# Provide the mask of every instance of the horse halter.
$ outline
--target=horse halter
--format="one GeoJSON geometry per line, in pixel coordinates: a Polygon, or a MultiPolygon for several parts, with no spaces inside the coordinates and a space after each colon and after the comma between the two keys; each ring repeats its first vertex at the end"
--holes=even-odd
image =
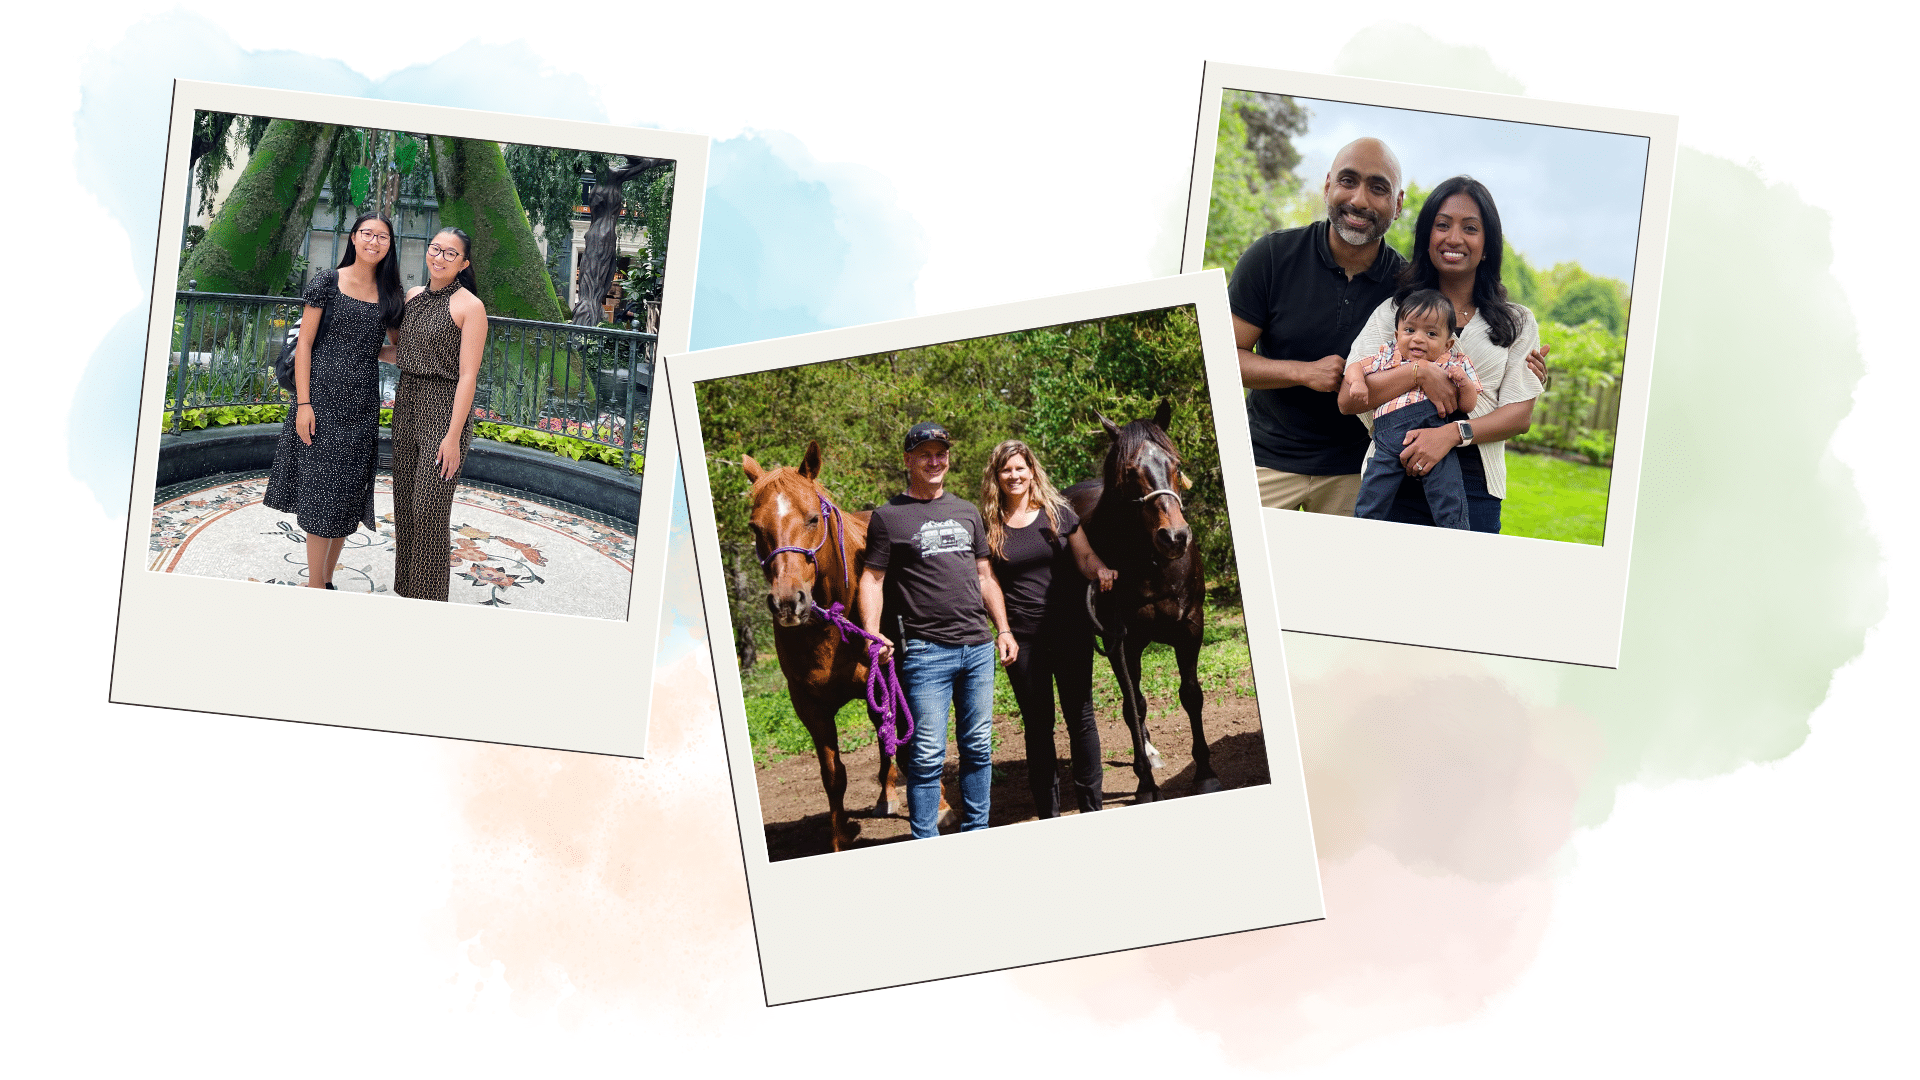
{"type": "Polygon", "coordinates": [[[764,572],[770,570],[773,559],[784,553],[799,553],[818,570],[817,554],[825,545],[830,536],[837,536],[837,549],[843,573],[843,585],[851,592],[849,567],[845,556],[844,539],[844,519],[839,509],[822,494],[816,492],[821,508],[822,535],[819,542],[811,548],[800,546],[784,546],[775,549],[759,560],[764,572]]]}
{"type": "Polygon", "coordinates": [[[1183,500],[1177,491],[1167,488],[1160,488],[1149,492],[1133,501],[1137,503],[1145,503],[1161,495],[1171,496],[1175,501],[1177,507],[1184,508],[1183,500]]]}

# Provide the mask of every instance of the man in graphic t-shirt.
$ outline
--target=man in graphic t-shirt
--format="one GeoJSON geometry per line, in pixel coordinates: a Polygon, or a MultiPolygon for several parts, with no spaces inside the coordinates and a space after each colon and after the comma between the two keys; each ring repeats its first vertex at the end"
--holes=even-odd
{"type": "Polygon", "coordinates": [[[963,832],[987,827],[991,776],[991,722],[995,659],[1009,663],[1017,653],[998,584],[991,571],[982,520],[976,506],[943,490],[952,438],[940,424],[920,422],[907,433],[904,445],[908,490],[872,511],[858,596],[865,629],[894,641],[882,656],[899,655],[902,684],[914,719],[914,735],[901,755],[913,838],[936,837],[949,707],[953,707],[959,754],[960,828],[963,832]]]}

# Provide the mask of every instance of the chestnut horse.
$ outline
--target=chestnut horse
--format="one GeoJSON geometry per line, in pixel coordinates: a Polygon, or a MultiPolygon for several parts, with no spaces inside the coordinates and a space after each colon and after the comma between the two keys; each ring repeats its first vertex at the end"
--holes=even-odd
{"type": "MultiPolygon", "coordinates": [[[[836,715],[849,701],[867,699],[868,655],[865,641],[835,629],[820,613],[839,603],[852,623],[861,626],[856,587],[864,560],[869,512],[843,512],[818,480],[822,457],[817,441],[809,443],[799,466],[767,469],[745,454],[741,463],[752,484],[750,526],[768,584],[767,604],[773,619],[775,648],[794,709],[813,740],[828,801],[832,850],[838,851],[858,833],[843,805],[848,774],[840,754],[836,715]]],[[[900,775],[883,741],[878,741],[880,794],[873,813],[885,817],[895,812],[900,775]]],[[[903,722],[896,733],[903,738],[907,733],[903,722]]],[[[943,796],[941,811],[949,811],[943,796]]]]}
{"type": "Polygon", "coordinates": [[[1178,492],[1188,483],[1180,471],[1180,457],[1166,433],[1172,406],[1163,400],[1153,420],[1137,420],[1122,427],[1099,417],[1111,438],[1101,480],[1087,480],[1064,492],[1083,524],[1089,545],[1119,576],[1110,592],[1093,594],[1092,609],[1119,687],[1125,720],[1132,735],[1138,804],[1164,798],[1151,772],[1158,755],[1151,746],[1146,727],[1147,702],[1140,688],[1142,656],[1147,645],[1157,641],[1173,646],[1180,677],[1178,697],[1192,724],[1195,793],[1218,791],[1223,785],[1212,768],[1202,720],[1203,695],[1196,668],[1204,634],[1205,571],[1178,492]]]}

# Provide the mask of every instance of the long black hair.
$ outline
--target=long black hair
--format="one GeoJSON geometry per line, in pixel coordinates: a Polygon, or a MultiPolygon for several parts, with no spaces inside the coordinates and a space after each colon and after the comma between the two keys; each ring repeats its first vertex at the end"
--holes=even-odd
{"type": "Polygon", "coordinates": [[[1418,289],[1438,289],[1440,277],[1429,252],[1432,227],[1441,205],[1454,194],[1465,194],[1477,204],[1483,228],[1483,256],[1477,268],[1472,291],[1473,304],[1488,324],[1489,338],[1495,346],[1510,347],[1519,333],[1519,319],[1507,299],[1508,293],[1500,278],[1504,243],[1500,216],[1487,186],[1469,176],[1461,175],[1444,180],[1428,195],[1414,227],[1412,259],[1400,275],[1395,299],[1402,299],[1418,289]]]}
{"type": "Polygon", "coordinates": [[[469,264],[456,275],[456,282],[477,297],[477,288],[471,238],[464,230],[454,226],[446,226],[437,231],[435,237],[451,234],[459,238],[462,244],[463,256],[469,264]]]}
{"type": "Polygon", "coordinates": [[[405,290],[401,282],[398,266],[398,238],[389,216],[377,211],[369,211],[359,215],[348,229],[348,243],[344,254],[336,269],[353,265],[357,259],[357,252],[352,240],[362,224],[370,220],[377,220],[386,227],[389,238],[388,251],[374,270],[382,323],[389,328],[396,328],[402,324],[405,306],[405,290]]]}

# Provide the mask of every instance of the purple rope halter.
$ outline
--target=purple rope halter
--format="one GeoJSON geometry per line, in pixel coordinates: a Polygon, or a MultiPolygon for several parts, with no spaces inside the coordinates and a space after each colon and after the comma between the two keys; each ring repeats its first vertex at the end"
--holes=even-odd
{"type": "MultiPolygon", "coordinates": [[[[827,608],[813,606],[812,611],[836,630],[838,641],[847,642],[849,634],[864,639],[868,651],[867,703],[886,754],[893,755],[914,733],[914,722],[894,663],[891,657],[883,666],[878,659],[881,648],[887,644],[884,638],[871,634],[846,616],[846,603],[836,602],[827,608]],[[900,721],[905,722],[905,734],[899,734],[900,721]]],[[[822,494],[817,493],[821,505],[822,537],[814,547],[786,546],[776,548],[760,559],[763,570],[769,569],[774,558],[784,553],[798,553],[818,569],[817,556],[831,535],[835,539],[846,592],[851,596],[850,567],[845,553],[844,518],[841,511],[822,494]]]]}
{"type": "Polygon", "coordinates": [[[822,535],[819,542],[812,549],[801,546],[784,546],[775,549],[759,560],[764,570],[769,570],[773,559],[784,553],[799,553],[818,570],[817,555],[831,536],[837,538],[837,551],[843,574],[843,585],[850,593],[851,587],[849,566],[845,556],[844,533],[844,520],[839,509],[822,494],[816,493],[821,506],[822,535]]]}
{"type": "Polygon", "coordinates": [[[912,738],[915,729],[909,706],[892,658],[882,664],[878,659],[880,651],[887,643],[884,639],[867,631],[847,618],[844,604],[837,602],[827,609],[813,609],[822,619],[835,628],[841,642],[851,633],[865,640],[868,653],[867,703],[870,711],[876,718],[876,728],[887,755],[895,755],[899,747],[912,738]],[[899,724],[904,719],[905,733],[899,734],[899,724]]]}

